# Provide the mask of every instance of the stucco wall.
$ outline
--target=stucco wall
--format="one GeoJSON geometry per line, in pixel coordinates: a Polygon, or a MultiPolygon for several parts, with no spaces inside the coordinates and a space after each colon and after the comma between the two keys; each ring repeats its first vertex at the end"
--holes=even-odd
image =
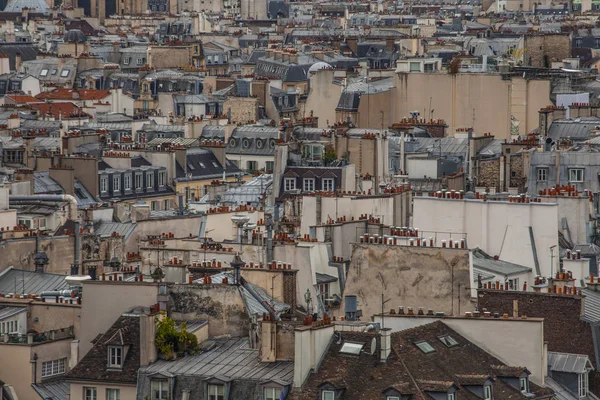
{"type": "Polygon", "coordinates": [[[330,125],[337,122],[335,108],[337,106],[343,87],[333,83],[335,70],[320,70],[311,74],[309,86],[309,92],[305,108],[308,113],[312,111],[314,116],[318,117],[318,128],[324,128],[328,127],[328,120],[330,125]]]}
{"type": "Polygon", "coordinates": [[[97,400],[106,400],[106,389],[120,389],[120,400],[136,400],[136,386],[129,386],[97,382],[82,383],[72,382],[70,384],[70,400],[84,400],[84,388],[88,387],[92,387],[96,388],[97,400]]]}
{"type": "MultiPolygon", "coordinates": [[[[420,307],[429,308],[451,314],[473,310],[469,291],[464,289],[471,286],[469,268],[468,251],[463,249],[433,248],[386,245],[369,245],[357,244],[354,248],[348,273],[344,295],[356,295],[358,299],[358,309],[362,310],[363,315],[362,320],[368,320],[372,315],[381,313],[381,292],[389,302],[384,308],[389,312],[390,305],[412,307],[416,311],[420,307]]],[[[344,316],[344,306],[337,310],[337,316],[344,316]]]]}
{"type": "Polygon", "coordinates": [[[132,283],[115,281],[84,281],[82,291],[82,297],[86,300],[82,301],[79,360],[92,348],[92,340],[99,334],[103,333],[124,313],[137,306],[149,306],[157,302],[157,284],[141,282],[132,283]]]}
{"type": "Polygon", "coordinates": [[[450,200],[425,197],[414,197],[414,221],[421,231],[437,232],[437,240],[446,239],[449,234],[466,233],[467,247],[472,248],[478,247],[491,255],[498,255],[500,259],[529,267],[536,273],[529,227],[532,227],[541,275],[548,276],[551,269],[550,265],[549,248],[554,245],[558,245],[558,216],[556,204],[533,203],[524,204],[501,201],[462,200],[450,200]]]}
{"type": "MultiPolygon", "coordinates": [[[[33,258],[35,254],[35,238],[24,238],[20,239],[12,239],[0,241],[0,253],[2,256],[0,260],[0,272],[11,266],[18,269],[23,269],[32,271],[36,269],[33,263],[33,258]]],[[[40,250],[45,251],[49,258],[49,263],[46,270],[47,272],[65,274],[70,273],[70,266],[73,262],[74,258],[74,236],[56,236],[54,237],[45,237],[40,240],[40,250]]]]}

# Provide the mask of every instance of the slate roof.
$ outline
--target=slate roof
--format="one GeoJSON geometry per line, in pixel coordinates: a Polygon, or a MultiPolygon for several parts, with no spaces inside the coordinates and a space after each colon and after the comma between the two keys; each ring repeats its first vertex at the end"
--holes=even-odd
{"type": "Polygon", "coordinates": [[[182,375],[200,377],[211,377],[217,375],[223,379],[234,380],[257,381],[278,380],[290,385],[293,381],[294,361],[281,361],[270,363],[260,361],[258,349],[250,349],[248,337],[242,338],[226,338],[210,340],[209,343],[214,343],[214,347],[203,345],[207,350],[195,355],[189,355],[174,361],[159,360],[152,364],[141,368],[139,374],[138,388],[143,387],[144,382],[148,379],[150,374],[158,373],[170,376],[182,375]]]}
{"type": "Polygon", "coordinates": [[[231,188],[221,194],[221,203],[230,203],[239,205],[254,204],[259,202],[272,184],[273,180],[273,174],[262,174],[239,186],[231,188]]]}
{"type": "Polygon", "coordinates": [[[42,92],[35,97],[39,99],[60,100],[102,100],[110,95],[110,90],[81,90],[62,88],[58,88],[54,90],[49,92],[42,92]]]}
{"type": "Polygon", "coordinates": [[[279,132],[278,128],[263,126],[243,126],[235,129],[228,141],[227,146],[227,154],[257,155],[272,156],[275,154],[275,145],[279,132]]]}
{"type": "MultiPolygon", "coordinates": [[[[15,63],[16,55],[20,53],[22,62],[27,61],[35,60],[37,56],[37,50],[33,44],[29,43],[0,43],[0,54],[7,54],[9,57],[9,64],[11,71],[15,71],[15,63]]],[[[19,9],[19,15],[21,12],[19,9]]],[[[44,3],[43,1],[40,2],[44,3]]]]}
{"type": "Polygon", "coordinates": [[[113,325],[100,337],[95,342],[92,348],[79,362],[75,367],[65,374],[66,380],[86,380],[135,384],[137,381],[137,373],[140,366],[140,317],[133,314],[129,313],[119,317],[113,325]],[[120,344],[128,346],[123,358],[123,365],[122,369],[116,370],[110,370],[106,368],[109,344],[115,344],[113,338],[117,338],[120,344]]]}
{"type": "Polygon", "coordinates": [[[70,393],[70,384],[63,380],[58,381],[53,381],[45,383],[32,384],[33,389],[38,393],[42,400],[68,400],[70,393]]]}
{"type": "MultiPolygon", "coordinates": [[[[224,169],[225,170],[226,176],[233,176],[241,172],[239,168],[229,161],[226,162],[226,167],[224,168],[223,167],[213,152],[209,150],[198,148],[192,148],[187,150],[186,157],[187,169],[187,173],[192,175],[190,179],[201,179],[222,178],[224,169]]],[[[184,181],[187,179],[184,167],[177,162],[176,169],[176,180],[184,181]]]]}
{"type": "Polygon", "coordinates": [[[27,309],[26,307],[8,306],[0,306],[0,321],[26,311],[27,309]]]}
{"type": "Polygon", "coordinates": [[[0,274],[0,293],[5,294],[12,293],[38,294],[44,291],[68,289],[68,285],[65,280],[66,275],[55,274],[46,272],[42,273],[17,269],[10,267],[0,274]]]}
{"type": "Polygon", "coordinates": [[[496,260],[479,248],[475,248],[472,252],[473,258],[473,266],[478,269],[492,273],[496,275],[507,276],[518,274],[532,272],[531,268],[498,259],[496,260]]]}
{"type": "Polygon", "coordinates": [[[596,128],[596,126],[600,126],[600,118],[594,117],[584,117],[584,118],[557,120],[553,121],[548,132],[548,136],[554,140],[561,138],[570,138],[575,141],[580,140],[585,140],[589,138],[592,130],[596,128]]]}
{"type": "Polygon", "coordinates": [[[34,194],[59,194],[63,193],[63,188],[54,180],[49,176],[49,171],[44,171],[40,172],[34,172],[34,194]]]}
{"type": "Polygon", "coordinates": [[[548,352],[548,365],[550,370],[554,372],[562,372],[579,374],[584,373],[589,368],[593,368],[587,355],[573,354],[552,352],[548,352]]]}
{"type": "Polygon", "coordinates": [[[95,234],[101,237],[110,237],[113,232],[119,233],[120,235],[125,237],[126,239],[134,232],[136,225],[135,223],[125,222],[126,223],[114,222],[109,222],[101,221],[94,225],[94,230],[95,234]]]}
{"type": "MultiPolygon", "coordinates": [[[[440,321],[391,334],[392,349],[386,363],[379,363],[379,351],[380,341],[378,333],[360,332],[336,332],[324,357],[317,371],[309,376],[301,392],[295,391],[289,396],[289,400],[300,400],[318,397],[320,385],[327,383],[342,391],[342,398],[348,400],[379,400],[384,397],[381,393],[394,386],[400,394],[426,399],[428,392],[446,392],[454,385],[459,391],[458,397],[470,400],[479,399],[472,393],[461,385],[480,385],[489,378],[492,382],[495,400],[523,399],[528,398],[517,388],[502,379],[518,371],[525,371],[524,367],[506,367],[497,359],[463,337],[440,321]],[[341,346],[347,341],[366,344],[358,356],[340,353],[341,346]],[[420,341],[426,341],[435,351],[426,354],[414,344],[420,341]],[[458,344],[449,348],[438,338],[449,334],[458,344]],[[377,349],[371,349],[370,345],[374,337],[377,349]]],[[[552,391],[538,386],[530,382],[530,392],[534,393],[533,399],[552,396],[552,391]]]]}
{"type": "Polygon", "coordinates": [[[582,317],[580,318],[583,320],[590,323],[595,323],[600,322],[600,292],[595,291],[587,288],[583,288],[582,293],[585,297],[583,304],[584,308],[582,317]]]}

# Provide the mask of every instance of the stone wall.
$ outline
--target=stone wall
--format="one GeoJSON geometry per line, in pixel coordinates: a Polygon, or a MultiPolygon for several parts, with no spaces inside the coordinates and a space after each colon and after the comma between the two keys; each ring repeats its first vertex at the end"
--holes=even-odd
{"type": "Polygon", "coordinates": [[[544,318],[544,338],[548,345],[548,351],[588,355],[595,369],[589,376],[590,391],[596,393],[600,390],[600,375],[597,371],[596,359],[593,342],[592,327],[580,319],[583,303],[583,298],[579,296],[569,296],[565,295],[528,292],[484,290],[478,290],[478,308],[481,312],[485,310],[492,312],[507,313],[513,317],[513,312],[518,316],[544,318]]]}
{"type": "MultiPolygon", "coordinates": [[[[33,262],[36,247],[35,238],[23,238],[0,241],[0,272],[11,266],[17,269],[22,269],[30,271],[35,271],[35,266],[33,262]]],[[[59,236],[57,237],[45,237],[40,239],[40,251],[45,251],[49,258],[49,263],[45,271],[60,274],[69,274],[71,265],[74,259],[74,236],[59,236]]]]}
{"type": "Polygon", "coordinates": [[[483,160],[479,161],[478,176],[477,186],[493,188],[499,189],[500,183],[500,168],[499,159],[495,159],[491,160],[483,160]]]}
{"type": "Polygon", "coordinates": [[[571,56],[571,40],[569,34],[536,34],[525,36],[525,64],[528,66],[550,68],[552,61],[560,61],[571,56]]]}
{"type": "Polygon", "coordinates": [[[258,98],[250,97],[231,97],[223,103],[223,112],[226,116],[231,111],[231,119],[232,123],[241,123],[245,124],[254,122],[258,120],[258,98]]]}
{"type": "Polygon", "coordinates": [[[283,273],[283,301],[287,304],[291,306],[291,310],[295,310],[297,305],[296,289],[297,283],[296,275],[297,271],[287,271],[283,273]]]}
{"type": "Polygon", "coordinates": [[[169,288],[169,300],[168,304],[169,314],[176,320],[209,320],[209,338],[228,334],[235,337],[248,335],[250,321],[238,287],[234,285],[222,284],[203,285],[191,284],[171,284],[169,288]]]}

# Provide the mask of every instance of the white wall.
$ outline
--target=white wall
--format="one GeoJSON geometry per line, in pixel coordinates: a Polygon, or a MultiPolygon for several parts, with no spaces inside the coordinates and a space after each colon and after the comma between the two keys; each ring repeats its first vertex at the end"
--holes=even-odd
{"type": "Polygon", "coordinates": [[[322,327],[314,328],[307,326],[303,326],[296,329],[295,334],[294,380],[294,387],[301,387],[308,375],[311,369],[315,368],[323,356],[328,347],[334,332],[334,324],[322,327]]]}
{"type": "MultiPolygon", "coordinates": [[[[438,242],[451,234],[466,233],[467,247],[472,248],[478,247],[492,256],[498,255],[500,259],[529,267],[536,273],[529,227],[533,227],[533,233],[541,274],[545,276],[550,276],[551,266],[550,247],[558,244],[558,209],[556,204],[548,203],[511,203],[503,201],[462,200],[444,199],[428,197],[414,197],[413,226],[418,227],[421,232],[437,232],[438,242]]],[[[556,271],[558,256],[555,248],[554,266],[552,270],[556,271]]],[[[429,233],[424,233],[425,236],[434,236],[429,233]]]]}
{"type": "Polygon", "coordinates": [[[432,178],[437,179],[438,175],[437,165],[438,163],[437,159],[415,158],[406,158],[406,168],[410,179],[415,179],[432,178]]]}
{"type": "MultiPolygon", "coordinates": [[[[507,365],[512,366],[525,366],[531,373],[530,380],[536,384],[543,385],[547,367],[547,350],[544,345],[543,324],[543,319],[539,318],[518,319],[472,318],[458,317],[460,318],[442,318],[442,322],[476,345],[497,358],[507,365]]],[[[391,328],[393,333],[438,321],[440,318],[431,317],[386,315],[384,323],[386,328],[391,328]]],[[[374,316],[374,322],[381,322],[381,316],[374,316]]]]}

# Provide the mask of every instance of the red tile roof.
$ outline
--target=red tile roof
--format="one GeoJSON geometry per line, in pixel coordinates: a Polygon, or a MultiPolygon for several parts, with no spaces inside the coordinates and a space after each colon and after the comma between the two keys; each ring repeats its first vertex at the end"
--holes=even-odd
{"type": "Polygon", "coordinates": [[[106,90],[78,90],[62,88],[58,88],[54,90],[49,92],[43,92],[36,96],[39,99],[64,100],[100,100],[105,98],[110,95],[110,91],[106,90]]]}
{"type": "Polygon", "coordinates": [[[47,114],[51,114],[57,120],[60,116],[64,119],[69,118],[75,118],[79,116],[81,117],[88,116],[81,109],[72,103],[68,102],[59,102],[57,103],[38,103],[29,105],[33,108],[38,110],[39,115],[47,114]]]}
{"type": "Polygon", "coordinates": [[[5,98],[10,99],[13,101],[18,104],[31,103],[36,103],[40,101],[40,100],[32,96],[28,95],[17,95],[7,94],[5,98]]]}

